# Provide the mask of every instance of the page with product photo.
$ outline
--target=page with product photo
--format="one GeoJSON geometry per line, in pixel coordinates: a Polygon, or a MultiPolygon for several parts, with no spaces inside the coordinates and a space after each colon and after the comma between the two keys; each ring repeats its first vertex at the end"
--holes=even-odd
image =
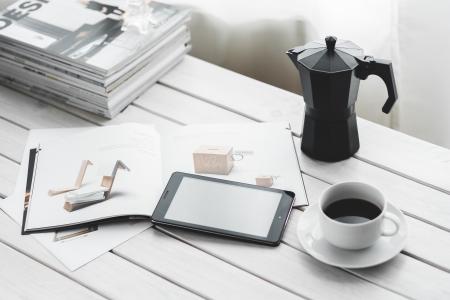
{"type": "Polygon", "coordinates": [[[270,187],[293,191],[296,195],[295,206],[306,206],[308,202],[300,167],[295,148],[289,124],[284,122],[278,123],[266,123],[195,125],[184,126],[174,133],[170,135],[162,137],[163,151],[163,179],[165,183],[173,172],[178,171],[196,174],[193,161],[193,153],[205,146],[213,146],[219,148],[230,149],[231,153],[232,167],[228,174],[196,173],[202,175],[251,184],[255,184],[258,177],[271,182],[270,187]]]}
{"type": "MultiPolygon", "coordinates": [[[[72,272],[145,230],[149,228],[151,224],[148,220],[142,221],[134,221],[136,220],[117,223],[107,223],[74,229],[64,230],[57,230],[53,232],[36,233],[30,234],[61,262],[65,266],[72,272]]],[[[24,151],[24,155],[16,182],[16,186],[13,194],[6,198],[0,200],[0,208],[14,220],[18,225],[22,223],[25,189],[28,167],[28,157],[29,151],[24,151]]],[[[86,127],[84,128],[44,129],[31,130],[29,133],[26,149],[40,142],[61,140],[71,135],[85,132],[93,127],[86,127]]]]}
{"type": "Polygon", "coordinates": [[[162,186],[161,177],[161,161],[159,135],[153,128],[143,125],[131,124],[127,126],[111,126],[94,128],[79,134],[72,135],[60,141],[54,142],[40,143],[37,148],[30,150],[27,186],[30,190],[26,192],[23,232],[34,232],[52,229],[75,227],[81,224],[90,224],[116,218],[143,217],[149,218],[155,206],[162,186]]]}

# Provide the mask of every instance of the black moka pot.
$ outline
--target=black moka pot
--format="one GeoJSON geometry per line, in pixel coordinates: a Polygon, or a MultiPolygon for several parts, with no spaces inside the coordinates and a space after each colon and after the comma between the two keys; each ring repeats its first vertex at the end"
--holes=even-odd
{"type": "Polygon", "coordinates": [[[360,79],[365,79],[372,74],[382,78],[387,87],[388,93],[388,98],[382,109],[383,113],[389,113],[397,98],[396,86],[391,62],[363,55],[363,50],[350,41],[338,40],[334,36],[325,37],[325,43],[319,41],[311,42],[303,46],[290,49],[287,53],[299,71],[303,90],[303,96],[306,105],[301,150],[312,158],[324,161],[338,161],[348,158],[358,151],[359,145],[355,108],[360,79]]]}

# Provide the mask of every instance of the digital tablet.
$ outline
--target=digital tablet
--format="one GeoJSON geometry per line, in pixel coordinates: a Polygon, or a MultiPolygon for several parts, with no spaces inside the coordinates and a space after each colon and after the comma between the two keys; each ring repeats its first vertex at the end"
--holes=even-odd
{"type": "Polygon", "coordinates": [[[179,172],[174,172],[171,177],[152,215],[152,222],[162,225],[172,226],[224,236],[254,242],[275,246],[279,244],[294,202],[295,195],[293,192],[214,178],[179,172]]]}

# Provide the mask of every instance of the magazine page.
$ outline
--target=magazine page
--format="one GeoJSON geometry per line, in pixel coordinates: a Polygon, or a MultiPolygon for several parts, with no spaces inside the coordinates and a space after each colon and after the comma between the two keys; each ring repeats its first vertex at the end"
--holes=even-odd
{"type": "Polygon", "coordinates": [[[271,180],[270,187],[293,191],[296,195],[295,206],[309,205],[290,129],[285,129],[290,125],[285,123],[246,123],[244,124],[192,125],[185,126],[172,135],[163,138],[163,177],[166,182],[173,171],[195,173],[193,158],[193,153],[204,146],[231,149],[232,167],[228,175],[211,174],[206,173],[202,175],[252,184],[256,184],[256,177],[271,180]]]}
{"type": "Polygon", "coordinates": [[[63,140],[68,136],[82,133],[91,129],[88,127],[76,127],[72,128],[41,129],[33,129],[29,131],[26,145],[25,145],[19,172],[16,182],[14,192],[17,196],[21,195],[21,201],[8,201],[9,197],[1,201],[0,202],[0,208],[17,221],[22,221],[24,203],[25,187],[27,179],[28,164],[30,148],[36,147],[41,142],[54,142],[63,140]]]}
{"type": "MultiPolygon", "coordinates": [[[[101,224],[78,229],[62,230],[52,232],[38,233],[30,235],[48,250],[62,263],[71,271],[75,270],[138,234],[152,225],[149,221],[132,221],[128,222],[101,224]]],[[[0,199],[0,208],[14,220],[19,225],[22,221],[23,207],[26,181],[27,177],[29,148],[40,142],[60,140],[70,135],[80,133],[85,130],[90,130],[86,127],[84,128],[33,129],[29,133],[22,160],[14,191],[11,195],[4,199],[0,199]]]]}
{"type": "Polygon", "coordinates": [[[71,226],[109,218],[123,216],[150,216],[158,200],[162,185],[161,180],[161,161],[159,135],[152,126],[133,124],[115,126],[99,127],[87,130],[82,133],[66,137],[64,141],[41,143],[37,152],[33,179],[24,226],[25,231],[29,231],[71,226]]]}

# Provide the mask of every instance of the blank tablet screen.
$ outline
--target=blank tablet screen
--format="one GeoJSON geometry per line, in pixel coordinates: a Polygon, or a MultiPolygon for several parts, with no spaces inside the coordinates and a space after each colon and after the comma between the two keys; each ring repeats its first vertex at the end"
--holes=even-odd
{"type": "Polygon", "coordinates": [[[263,237],[267,237],[282,196],[281,193],[270,191],[250,188],[243,186],[230,185],[225,183],[201,180],[196,178],[184,177],[181,182],[164,217],[166,219],[210,227],[253,235],[263,237]]]}

